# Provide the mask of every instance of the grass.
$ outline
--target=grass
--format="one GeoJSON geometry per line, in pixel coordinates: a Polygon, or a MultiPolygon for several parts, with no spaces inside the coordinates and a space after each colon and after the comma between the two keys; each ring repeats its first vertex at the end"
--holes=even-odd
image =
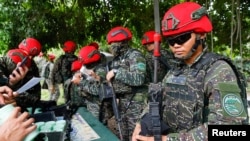
{"type": "MultiPolygon", "coordinates": [[[[41,96],[41,100],[45,100],[45,101],[49,100],[50,97],[48,89],[42,89],[42,93],[41,91],[42,95],[41,96]]],[[[57,102],[57,106],[58,105],[64,104],[63,92],[63,88],[62,85],[58,86],[60,87],[60,94],[59,98],[57,102]]]]}

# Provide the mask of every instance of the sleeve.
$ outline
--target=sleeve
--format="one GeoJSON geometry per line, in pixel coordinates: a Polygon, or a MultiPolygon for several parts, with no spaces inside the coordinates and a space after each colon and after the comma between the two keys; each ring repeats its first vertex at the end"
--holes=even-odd
{"type": "Polygon", "coordinates": [[[95,81],[91,81],[84,79],[82,80],[81,81],[79,85],[80,86],[80,90],[86,93],[88,93],[92,95],[98,96],[99,94],[98,95],[99,91],[99,88],[101,84],[99,82],[95,81]]]}
{"type": "Polygon", "coordinates": [[[101,77],[101,81],[100,82],[98,81],[88,80],[84,78],[81,81],[79,85],[80,86],[80,90],[86,93],[88,93],[92,95],[98,96],[99,94],[100,87],[104,81],[105,79],[104,78],[106,77],[106,73],[105,69],[102,65],[98,65],[94,70],[96,74],[100,76],[101,77]]]}
{"type": "Polygon", "coordinates": [[[146,77],[146,61],[142,54],[138,51],[132,51],[130,55],[128,55],[127,59],[126,57],[124,63],[126,63],[130,66],[128,67],[121,67],[117,69],[117,72],[115,76],[115,80],[117,80],[121,82],[122,83],[132,86],[139,86],[143,84],[144,84],[146,77]]]}
{"type": "Polygon", "coordinates": [[[176,133],[171,133],[167,135],[167,141],[180,140],[188,140],[192,141],[201,140],[207,140],[208,129],[208,125],[211,124],[229,125],[236,124],[241,124],[243,119],[245,119],[247,116],[243,110],[244,110],[242,102],[240,99],[239,88],[235,74],[229,64],[224,61],[217,61],[208,69],[204,84],[205,95],[207,96],[208,104],[204,106],[205,111],[204,114],[204,120],[203,118],[204,123],[196,127],[189,131],[183,131],[176,133]],[[238,116],[232,115],[234,114],[238,114],[238,116]]]}
{"type": "MultiPolygon", "coordinates": [[[[34,106],[36,105],[39,100],[40,102],[41,96],[41,85],[40,83],[36,84],[36,85],[17,97],[16,98],[17,105],[23,107],[29,107],[34,106]]],[[[33,78],[31,77],[40,77],[39,70],[35,62],[33,60],[31,66],[32,66],[29,70],[25,77],[24,78],[21,82],[21,85],[23,85],[31,79],[33,78]]]]}

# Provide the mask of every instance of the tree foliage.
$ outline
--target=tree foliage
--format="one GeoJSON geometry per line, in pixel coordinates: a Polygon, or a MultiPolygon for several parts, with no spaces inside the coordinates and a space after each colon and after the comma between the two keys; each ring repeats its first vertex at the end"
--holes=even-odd
{"type": "MultiPolygon", "coordinates": [[[[44,51],[60,46],[65,40],[73,40],[77,42],[80,48],[93,40],[99,42],[103,50],[107,49],[106,41],[106,34],[112,27],[120,25],[125,26],[131,29],[133,33],[133,44],[136,48],[140,46],[140,40],[143,33],[148,30],[154,29],[154,19],[153,0],[83,0],[4,0],[0,0],[0,6],[1,10],[0,19],[0,47],[2,52],[15,47],[26,37],[35,37],[42,43],[44,51]]],[[[198,0],[196,1],[208,9],[210,17],[213,23],[214,29],[212,33],[208,35],[208,41],[209,49],[216,52],[225,53],[232,57],[241,56],[246,59],[249,55],[249,37],[250,12],[249,14],[250,2],[247,0],[219,0],[198,0]]],[[[159,0],[160,8],[160,18],[162,18],[164,14],[171,6],[185,0],[159,0]]]]}

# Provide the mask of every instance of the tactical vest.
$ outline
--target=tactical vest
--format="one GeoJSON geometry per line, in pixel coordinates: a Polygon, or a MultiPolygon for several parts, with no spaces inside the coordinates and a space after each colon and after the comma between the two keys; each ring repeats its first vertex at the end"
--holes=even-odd
{"type": "Polygon", "coordinates": [[[61,75],[63,79],[63,82],[65,82],[65,81],[73,76],[73,74],[71,70],[71,66],[72,62],[73,62],[78,59],[77,56],[76,56],[73,54],[66,54],[62,56],[61,65],[62,65],[61,68],[61,75]]]}
{"type": "MultiPolygon", "coordinates": [[[[246,88],[246,84],[242,75],[228,58],[212,53],[205,53],[199,61],[195,64],[186,72],[183,70],[179,70],[173,71],[168,74],[172,74],[172,80],[167,82],[162,82],[167,84],[164,90],[165,101],[167,107],[164,108],[164,113],[163,117],[164,121],[168,121],[168,124],[176,130],[191,129],[209,120],[205,118],[209,112],[207,108],[209,100],[208,99],[209,96],[205,95],[204,84],[204,79],[208,70],[212,64],[219,60],[223,60],[227,62],[231,66],[235,73],[238,79],[238,84],[241,90],[241,98],[246,113],[247,111],[246,88]],[[168,117],[164,117],[165,114],[168,117]]],[[[243,124],[249,120],[247,118],[247,121],[243,121],[243,124]]]]}

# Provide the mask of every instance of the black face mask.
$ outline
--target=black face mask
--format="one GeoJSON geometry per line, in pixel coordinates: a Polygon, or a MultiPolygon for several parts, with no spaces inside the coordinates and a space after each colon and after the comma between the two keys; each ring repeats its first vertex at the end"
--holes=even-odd
{"type": "Polygon", "coordinates": [[[110,53],[114,55],[114,57],[118,56],[124,53],[128,50],[129,47],[128,42],[124,41],[126,42],[122,42],[112,43],[109,47],[109,49],[110,53]]]}
{"type": "Polygon", "coordinates": [[[114,44],[116,45],[111,45],[109,48],[110,53],[114,55],[114,57],[120,55],[122,46],[118,45],[114,44]]]}

